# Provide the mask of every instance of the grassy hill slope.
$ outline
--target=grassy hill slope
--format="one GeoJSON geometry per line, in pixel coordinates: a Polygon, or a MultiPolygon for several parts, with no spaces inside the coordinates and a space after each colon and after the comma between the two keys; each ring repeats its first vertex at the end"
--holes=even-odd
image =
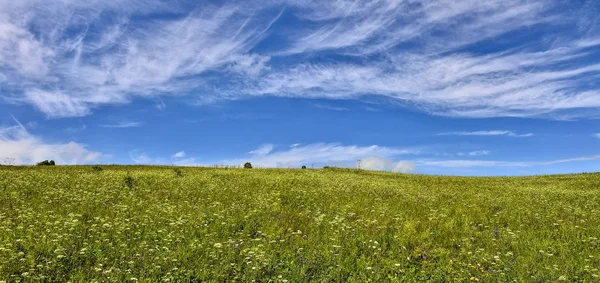
{"type": "Polygon", "coordinates": [[[600,281],[600,174],[481,178],[408,175],[350,170],[214,169],[165,167],[104,166],[101,172],[86,166],[58,167],[0,167],[0,281],[151,281],[269,281],[274,282],[325,281],[485,281],[600,281]]]}

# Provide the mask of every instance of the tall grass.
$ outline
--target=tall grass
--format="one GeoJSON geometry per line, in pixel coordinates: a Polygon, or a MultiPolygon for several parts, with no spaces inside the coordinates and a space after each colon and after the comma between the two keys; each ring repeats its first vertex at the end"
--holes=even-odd
{"type": "Polygon", "coordinates": [[[422,176],[335,169],[321,170],[179,168],[165,167],[102,166],[103,170],[86,167],[58,167],[0,167],[0,281],[99,281],[114,282],[137,281],[260,281],[283,282],[322,281],[368,282],[385,281],[480,281],[487,282],[532,281],[550,282],[561,281],[600,282],[600,174],[563,175],[531,177],[482,178],[422,176]]]}

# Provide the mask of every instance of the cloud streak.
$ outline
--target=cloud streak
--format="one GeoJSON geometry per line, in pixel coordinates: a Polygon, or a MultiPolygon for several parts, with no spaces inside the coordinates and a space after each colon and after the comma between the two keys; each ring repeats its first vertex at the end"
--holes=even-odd
{"type": "Polygon", "coordinates": [[[105,124],[101,125],[101,127],[108,128],[130,128],[139,127],[143,124],[140,122],[120,122],[122,123],[112,124],[105,124]]]}
{"type": "Polygon", "coordinates": [[[437,1],[429,0],[416,2],[406,1],[330,1],[317,3],[293,1],[304,10],[299,12],[300,16],[319,24],[315,30],[309,31],[304,35],[293,38],[294,42],[287,52],[294,53],[332,49],[341,49],[347,53],[364,55],[379,51],[391,49],[400,44],[410,42],[426,42],[425,46],[434,50],[441,48],[454,48],[526,26],[529,26],[549,20],[541,14],[548,8],[542,1],[525,1],[521,0],[499,1],[437,1]]]}
{"type": "Polygon", "coordinates": [[[483,131],[463,132],[455,132],[441,133],[437,135],[446,136],[452,135],[461,136],[499,136],[520,137],[530,137],[535,135],[533,133],[519,134],[516,133],[512,131],[502,130],[491,130],[487,131],[483,131]]]}
{"type": "Polygon", "coordinates": [[[178,152],[172,155],[172,158],[182,158],[186,156],[186,153],[183,151],[179,151],[181,152],[178,152]]]}
{"type": "Polygon", "coordinates": [[[328,110],[341,112],[344,111],[349,111],[350,109],[343,107],[338,107],[329,105],[321,104],[315,104],[313,105],[317,108],[328,110]]]}
{"type": "Polygon", "coordinates": [[[199,165],[195,157],[190,157],[186,158],[187,154],[183,151],[178,152],[170,156],[170,158],[160,157],[152,157],[144,151],[140,149],[136,149],[129,151],[128,155],[131,161],[136,164],[147,165],[166,165],[189,166],[194,166],[199,165]]]}
{"type": "Polygon", "coordinates": [[[267,155],[273,151],[274,147],[272,144],[265,144],[258,148],[249,152],[249,154],[258,157],[263,157],[267,155]]]}
{"type": "Polygon", "coordinates": [[[129,152],[129,156],[132,161],[136,164],[151,164],[155,163],[155,161],[149,157],[146,153],[137,149],[129,152]]]}
{"type": "Polygon", "coordinates": [[[590,156],[584,156],[580,157],[545,161],[508,161],[486,160],[420,160],[414,161],[417,165],[422,166],[444,167],[449,168],[458,168],[481,167],[526,167],[545,166],[565,163],[589,161],[600,160],[600,155],[594,155],[590,156]]]}
{"type": "Polygon", "coordinates": [[[459,156],[484,156],[489,155],[490,151],[486,150],[477,150],[479,151],[474,151],[463,153],[465,152],[460,152],[456,154],[459,156]]]}

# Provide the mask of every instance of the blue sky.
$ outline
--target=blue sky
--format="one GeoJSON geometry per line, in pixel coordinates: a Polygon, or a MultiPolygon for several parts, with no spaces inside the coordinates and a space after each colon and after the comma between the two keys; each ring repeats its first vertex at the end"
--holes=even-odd
{"type": "Polygon", "coordinates": [[[275,0],[227,2],[223,1],[26,0],[18,1],[0,0],[0,115],[0,163],[27,164],[50,158],[61,164],[119,164],[240,165],[247,161],[261,167],[344,166],[370,169],[431,174],[474,175],[521,175],[600,171],[600,5],[595,1],[540,1],[536,0],[444,1],[337,1],[275,0]]]}

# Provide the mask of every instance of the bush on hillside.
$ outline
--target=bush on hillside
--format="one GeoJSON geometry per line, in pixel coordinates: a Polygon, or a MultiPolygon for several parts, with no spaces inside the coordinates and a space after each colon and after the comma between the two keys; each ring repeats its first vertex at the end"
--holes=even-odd
{"type": "Polygon", "coordinates": [[[135,180],[131,175],[130,177],[129,172],[127,176],[125,176],[124,181],[125,185],[130,189],[134,189],[133,188],[135,185],[135,180]]]}
{"type": "Polygon", "coordinates": [[[249,169],[253,168],[252,167],[251,163],[250,162],[246,162],[244,165],[244,168],[249,169]]]}
{"type": "Polygon", "coordinates": [[[183,177],[183,173],[180,168],[175,168],[174,170],[174,174],[175,173],[177,177],[183,177]]]}
{"type": "Polygon", "coordinates": [[[51,161],[45,160],[40,162],[39,162],[35,165],[40,166],[54,166],[55,164],[54,160],[49,160],[51,161]]]}

